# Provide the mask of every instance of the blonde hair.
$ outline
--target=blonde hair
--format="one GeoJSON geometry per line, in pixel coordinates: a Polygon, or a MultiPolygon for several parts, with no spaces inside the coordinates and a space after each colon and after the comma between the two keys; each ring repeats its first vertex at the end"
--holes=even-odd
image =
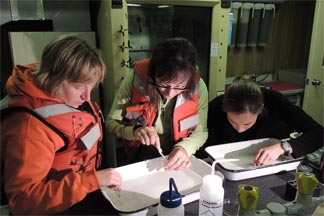
{"type": "Polygon", "coordinates": [[[96,85],[103,81],[106,69],[100,51],[92,47],[84,40],[72,35],[62,36],[49,43],[44,49],[42,55],[40,68],[35,72],[33,81],[35,85],[49,94],[54,95],[59,89],[61,83],[65,81],[69,82],[86,83],[96,83],[96,85]]]}

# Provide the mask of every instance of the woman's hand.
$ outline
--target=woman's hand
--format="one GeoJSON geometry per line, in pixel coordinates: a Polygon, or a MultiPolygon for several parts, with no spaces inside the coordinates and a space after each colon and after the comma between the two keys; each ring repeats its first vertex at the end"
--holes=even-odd
{"type": "Polygon", "coordinates": [[[259,150],[255,157],[253,162],[253,166],[256,166],[268,164],[272,162],[277,159],[280,155],[284,154],[284,150],[281,147],[280,143],[268,147],[262,148],[259,150]]]}
{"type": "Polygon", "coordinates": [[[187,153],[185,149],[179,146],[177,147],[175,147],[169,155],[164,168],[167,170],[178,170],[190,167],[191,163],[187,153]]]}
{"type": "Polygon", "coordinates": [[[157,148],[160,148],[160,142],[159,137],[154,127],[150,126],[151,127],[146,127],[142,126],[144,127],[140,127],[134,130],[134,134],[135,140],[137,140],[141,141],[142,144],[147,145],[153,145],[157,148]]]}
{"type": "Polygon", "coordinates": [[[109,187],[109,188],[117,190],[121,190],[122,181],[122,177],[121,176],[118,172],[111,168],[107,169],[105,169],[96,171],[96,172],[100,187],[105,186],[109,187]]]}

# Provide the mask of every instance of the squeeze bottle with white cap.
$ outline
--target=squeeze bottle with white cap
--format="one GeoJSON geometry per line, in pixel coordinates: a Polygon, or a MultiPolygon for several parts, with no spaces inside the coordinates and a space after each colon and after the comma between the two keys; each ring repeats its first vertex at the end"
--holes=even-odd
{"type": "Polygon", "coordinates": [[[223,185],[222,187],[223,180],[219,175],[215,175],[215,173],[214,173],[216,161],[214,161],[212,165],[212,170],[210,175],[205,175],[202,180],[202,184],[200,190],[199,211],[199,216],[205,215],[209,215],[222,216],[223,212],[224,190],[223,185]]]}
{"type": "Polygon", "coordinates": [[[158,214],[160,216],[184,216],[184,207],[182,203],[182,196],[178,191],[175,182],[173,178],[169,178],[169,191],[164,191],[160,196],[160,202],[157,208],[158,214]],[[174,191],[172,190],[172,186],[174,187],[174,191]]]}

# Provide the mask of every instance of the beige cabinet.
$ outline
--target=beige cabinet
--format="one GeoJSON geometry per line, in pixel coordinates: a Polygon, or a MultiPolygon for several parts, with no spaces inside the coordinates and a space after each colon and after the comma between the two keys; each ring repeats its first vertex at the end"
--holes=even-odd
{"type": "Polygon", "coordinates": [[[324,42],[323,44],[324,36],[323,32],[324,22],[324,17],[323,13],[324,9],[324,1],[320,0],[317,0],[315,10],[313,27],[311,44],[307,72],[305,91],[304,98],[303,109],[310,115],[319,123],[324,126],[323,96],[324,97],[323,81],[324,67],[324,42]]]}

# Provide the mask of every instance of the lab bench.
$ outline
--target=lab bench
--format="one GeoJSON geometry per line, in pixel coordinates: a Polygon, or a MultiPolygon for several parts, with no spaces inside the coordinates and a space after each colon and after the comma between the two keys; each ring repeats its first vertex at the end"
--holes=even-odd
{"type": "MultiPolygon", "coordinates": [[[[223,185],[225,192],[224,198],[223,215],[227,216],[230,215],[238,215],[239,207],[238,196],[237,198],[238,186],[241,184],[246,184],[256,186],[259,188],[259,197],[257,205],[256,210],[266,209],[267,204],[271,202],[276,202],[282,204],[293,201],[288,199],[286,195],[286,188],[287,182],[295,179],[295,171],[289,171],[260,177],[237,181],[231,181],[225,180],[223,185]]],[[[192,202],[185,205],[185,216],[198,215],[199,207],[199,200],[192,202]]],[[[306,210],[298,213],[298,215],[311,215],[315,211],[316,207],[315,208],[306,210]]],[[[318,196],[324,196],[324,191],[323,186],[319,186],[318,196]]]]}
{"type": "Polygon", "coordinates": [[[259,83],[260,85],[265,87],[269,87],[273,90],[281,92],[284,95],[293,103],[298,106],[301,107],[302,105],[304,90],[304,86],[299,84],[289,82],[281,81],[274,81],[270,82],[265,82],[259,83]]]}

